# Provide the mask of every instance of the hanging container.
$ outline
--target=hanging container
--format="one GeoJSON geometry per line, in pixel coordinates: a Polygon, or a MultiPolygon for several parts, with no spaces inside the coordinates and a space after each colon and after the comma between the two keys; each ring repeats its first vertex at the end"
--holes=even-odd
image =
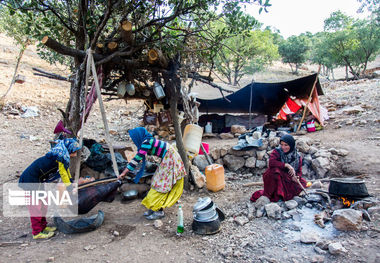
{"type": "Polygon", "coordinates": [[[153,88],[154,93],[157,99],[159,100],[165,97],[165,93],[162,86],[157,82],[155,82],[153,88]]]}
{"type": "Polygon", "coordinates": [[[208,190],[215,192],[222,190],[225,186],[224,168],[222,165],[218,164],[214,164],[207,166],[205,170],[206,178],[206,186],[208,190]]]}
{"type": "Polygon", "coordinates": [[[188,152],[197,154],[199,151],[200,146],[203,133],[203,128],[195,124],[187,124],[184,130],[183,140],[184,146],[185,148],[188,152]]]}
{"type": "Polygon", "coordinates": [[[131,96],[135,95],[135,88],[133,84],[132,83],[128,83],[126,86],[126,92],[129,93],[127,94],[131,96]]]}
{"type": "Polygon", "coordinates": [[[126,87],[127,83],[125,81],[121,81],[123,82],[120,82],[117,88],[117,95],[119,98],[123,98],[124,97],[126,92],[127,92],[127,88],[126,87]]]}

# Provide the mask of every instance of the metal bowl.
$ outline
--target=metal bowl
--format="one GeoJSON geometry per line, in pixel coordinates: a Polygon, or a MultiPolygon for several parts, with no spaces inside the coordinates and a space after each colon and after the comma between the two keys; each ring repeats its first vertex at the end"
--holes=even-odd
{"type": "Polygon", "coordinates": [[[127,200],[132,200],[137,198],[138,196],[138,191],[134,189],[129,190],[125,191],[122,195],[122,199],[126,201],[127,200]]]}
{"type": "Polygon", "coordinates": [[[194,215],[194,219],[200,222],[209,222],[215,220],[215,218],[218,218],[218,214],[215,208],[215,204],[213,204],[211,208],[195,212],[194,215]]]}

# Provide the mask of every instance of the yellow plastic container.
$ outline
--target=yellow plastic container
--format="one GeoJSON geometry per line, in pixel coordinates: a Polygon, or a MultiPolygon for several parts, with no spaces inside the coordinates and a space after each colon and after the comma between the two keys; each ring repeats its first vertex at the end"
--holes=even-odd
{"type": "Polygon", "coordinates": [[[206,178],[206,186],[208,190],[215,192],[219,191],[224,189],[225,185],[224,168],[222,165],[218,164],[213,164],[208,166],[207,166],[205,170],[206,178]]]}
{"type": "Polygon", "coordinates": [[[184,146],[187,151],[193,153],[198,154],[200,146],[203,133],[203,128],[197,125],[193,124],[187,124],[184,130],[183,139],[184,146]]]}

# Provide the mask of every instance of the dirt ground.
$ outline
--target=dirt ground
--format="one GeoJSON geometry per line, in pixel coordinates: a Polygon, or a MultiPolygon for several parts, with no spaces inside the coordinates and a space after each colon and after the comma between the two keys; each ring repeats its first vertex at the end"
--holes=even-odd
{"type": "MultiPolygon", "coordinates": [[[[380,262],[380,250],[379,233],[370,227],[359,232],[334,232],[332,238],[342,243],[348,250],[347,254],[338,256],[317,254],[311,245],[302,244],[288,236],[286,223],[264,217],[253,220],[241,227],[232,221],[240,209],[245,210],[251,193],[259,188],[242,186],[251,180],[241,180],[227,181],[225,190],[217,193],[211,193],[204,189],[184,192],[181,202],[184,209],[185,231],[182,236],[176,236],[176,217],[177,205],[167,209],[162,228],[157,228],[142,216],[144,208],[138,199],[124,204],[118,196],[113,203],[101,203],[89,214],[94,214],[99,209],[105,212],[105,222],[98,230],[84,234],[68,235],[58,233],[52,239],[44,241],[33,241],[28,218],[7,218],[0,214],[0,243],[12,242],[16,245],[0,246],[0,254],[3,262],[44,262],[48,261],[61,262],[380,262]],[[226,214],[227,218],[223,224],[221,232],[212,236],[198,236],[191,231],[192,209],[198,197],[210,196],[213,200],[226,214]],[[114,231],[118,231],[120,236],[113,236],[114,231]]],[[[26,83],[16,84],[6,101],[21,106],[39,106],[39,117],[26,118],[0,113],[0,183],[17,182],[18,176],[31,162],[48,151],[53,129],[61,116],[57,108],[64,109],[69,95],[69,83],[40,77],[33,75],[32,66],[63,75],[67,74],[64,68],[43,62],[36,54],[35,50],[32,46],[26,51],[19,73],[26,76],[26,83]]],[[[356,171],[360,174],[366,174],[365,180],[370,193],[379,199],[380,191],[380,123],[372,122],[362,126],[352,126],[342,125],[338,127],[340,115],[336,115],[334,120],[329,121],[325,129],[319,132],[305,135],[321,142],[321,147],[346,149],[350,152],[346,159],[348,171],[356,171]]],[[[141,105],[136,102],[113,101],[105,104],[110,126],[122,135],[126,133],[127,127],[132,121],[127,117],[128,113],[141,111],[141,105]]],[[[0,94],[5,93],[11,79],[18,50],[6,36],[0,34],[0,94]]],[[[90,138],[104,138],[100,112],[96,105],[86,125],[86,135],[90,138]]],[[[235,139],[229,140],[209,139],[210,147],[221,143],[232,146],[236,143],[235,139]]],[[[380,91],[379,80],[372,80],[370,85],[374,90],[375,98],[379,99],[380,91]]],[[[130,144],[121,136],[114,136],[113,140],[120,144],[130,144]]],[[[373,109],[376,118],[380,118],[378,113],[380,109],[378,102],[373,109]]],[[[362,101],[361,96],[355,101],[362,101]]],[[[330,94],[327,88],[324,93],[330,94]]]]}

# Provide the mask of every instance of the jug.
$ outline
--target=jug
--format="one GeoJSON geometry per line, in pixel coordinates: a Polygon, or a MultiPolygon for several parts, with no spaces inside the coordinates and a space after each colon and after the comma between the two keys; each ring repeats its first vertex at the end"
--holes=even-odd
{"type": "Polygon", "coordinates": [[[207,122],[206,126],[205,127],[205,133],[212,133],[212,123],[211,122],[207,122]]]}
{"type": "Polygon", "coordinates": [[[206,178],[206,186],[208,190],[215,192],[222,190],[225,186],[224,168],[222,165],[218,164],[214,164],[207,166],[205,170],[206,178]]]}
{"type": "Polygon", "coordinates": [[[154,85],[153,90],[155,95],[158,100],[163,98],[165,97],[165,93],[162,86],[157,82],[154,82],[154,85]]]}
{"type": "Polygon", "coordinates": [[[195,124],[187,124],[184,130],[183,139],[184,146],[187,151],[192,153],[196,153],[196,155],[199,151],[200,146],[203,133],[203,128],[195,124]]]}

